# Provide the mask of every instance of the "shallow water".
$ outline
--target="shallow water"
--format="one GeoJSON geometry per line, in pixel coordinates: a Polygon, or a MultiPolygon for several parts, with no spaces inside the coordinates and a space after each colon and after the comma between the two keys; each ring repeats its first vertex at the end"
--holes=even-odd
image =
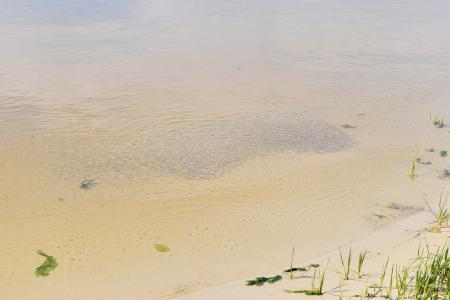
{"type": "Polygon", "coordinates": [[[415,4],[407,7],[385,1],[377,4],[351,4],[340,1],[251,1],[244,3],[237,1],[168,1],[38,1],[5,1],[0,11],[3,42],[0,61],[1,70],[0,121],[2,138],[41,139],[34,147],[46,146],[40,152],[54,151],[54,171],[67,176],[165,175],[169,172],[200,177],[223,173],[226,166],[261,154],[288,150],[331,151],[342,149],[349,139],[343,131],[328,123],[329,114],[368,112],[374,105],[389,108],[385,93],[406,95],[404,88],[428,92],[426,85],[432,83],[437,95],[448,79],[450,45],[445,31],[447,2],[438,2],[434,5],[415,4]],[[77,164],[81,168],[78,174],[73,170],[77,164]]]}
{"type": "MultiPolygon", "coordinates": [[[[369,218],[395,201],[409,205],[420,203],[425,189],[402,181],[412,157],[418,153],[434,163],[426,172],[419,166],[424,178],[447,163],[421,152],[425,147],[448,148],[448,128],[435,132],[428,115],[450,115],[449,89],[450,75],[450,3],[446,1],[355,2],[338,0],[316,1],[168,1],[32,0],[20,1],[0,0],[0,167],[0,209],[4,227],[0,263],[20,275],[1,274],[9,299],[118,299],[168,296],[266,270],[283,261],[278,252],[290,249],[293,236],[311,241],[301,254],[305,257],[363,235],[380,225],[369,218]],[[61,276],[52,277],[62,288],[48,290],[36,283],[28,269],[35,264],[33,253],[40,247],[61,259],[61,276]],[[153,243],[166,243],[172,250],[166,257],[152,252],[153,243]],[[83,179],[95,179],[98,185],[88,191],[77,188],[83,179]],[[19,288],[25,282],[30,285],[29,293],[19,288]],[[114,297],[102,294],[113,287],[114,297]]],[[[442,178],[432,184],[442,185],[442,178]]]]}

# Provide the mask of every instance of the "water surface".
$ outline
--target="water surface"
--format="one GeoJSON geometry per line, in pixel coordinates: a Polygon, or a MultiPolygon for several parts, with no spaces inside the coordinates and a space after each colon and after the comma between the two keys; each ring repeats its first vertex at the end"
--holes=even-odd
{"type": "Polygon", "coordinates": [[[199,176],[222,174],[226,166],[262,154],[289,150],[335,152],[349,143],[349,137],[329,121],[331,117],[347,112],[366,112],[374,106],[384,113],[392,108],[390,96],[399,96],[398,104],[413,92],[427,93],[433,87],[433,93],[439,95],[448,81],[449,42],[445,32],[447,3],[436,1],[429,5],[416,1],[412,6],[385,1],[375,4],[340,1],[187,1],[4,1],[0,11],[3,41],[0,62],[1,69],[0,118],[3,138],[28,140],[31,136],[38,141],[34,146],[39,153],[57,152],[52,160],[59,164],[53,171],[70,176],[162,175],[173,171],[180,175],[199,176]],[[74,165],[80,165],[79,175],[74,172],[74,165]]]}

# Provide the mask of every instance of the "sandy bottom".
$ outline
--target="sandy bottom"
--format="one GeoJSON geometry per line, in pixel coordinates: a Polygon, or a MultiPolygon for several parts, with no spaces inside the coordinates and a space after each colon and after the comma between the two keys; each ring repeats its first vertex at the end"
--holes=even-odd
{"type": "MultiPolygon", "coordinates": [[[[59,177],[32,157],[16,152],[4,151],[1,160],[1,178],[0,182],[2,233],[0,257],[1,272],[0,280],[2,299],[149,299],[172,298],[239,279],[237,283],[205,291],[192,297],[247,299],[258,295],[262,298],[273,295],[277,298],[288,281],[266,288],[249,288],[242,285],[243,280],[285,268],[293,245],[296,245],[296,262],[315,261],[332,250],[363,238],[372,232],[424,209],[423,196],[435,205],[441,191],[448,183],[448,158],[440,157],[439,149],[450,149],[448,128],[436,129],[426,117],[411,128],[421,142],[413,146],[402,130],[377,130],[370,120],[356,117],[351,122],[359,127],[348,132],[357,143],[345,151],[324,154],[288,152],[251,159],[218,177],[208,179],[164,178],[148,180],[98,180],[98,185],[88,190],[79,189],[80,179],[67,179],[59,177]],[[59,265],[47,278],[37,278],[33,270],[42,263],[42,258],[35,253],[40,249],[57,258],[59,265]],[[430,164],[417,164],[417,176],[413,181],[406,175],[415,156],[430,164]],[[155,250],[154,243],[164,243],[171,251],[163,253],[155,250]],[[424,151],[430,147],[436,148],[435,152],[424,151]],[[381,219],[374,214],[387,216],[381,219]]],[[[391,250],[389,240],[403,241],[408,237],[401,234],[394,237],[384,234],[375,235],[374,242],[385,254],[391,250]]],[[[372,246],[366,246],[370,251],[370,260],[377,266],[379,258],[372,246]]]]}

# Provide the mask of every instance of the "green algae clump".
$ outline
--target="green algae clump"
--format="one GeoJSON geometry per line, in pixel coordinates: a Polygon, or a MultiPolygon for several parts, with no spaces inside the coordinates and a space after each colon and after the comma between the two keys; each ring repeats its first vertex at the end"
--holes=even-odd
{"type": "Polygon", "coordinates": [[[156,251],[161,252],[169,252],[170,250],[170,249],[167,245],[163,244],[154,244],[154,247],[156,251]]]}
{"type": "Polygon", "coordinates": [[[52,271],[59,265],[54,257],[47,254],[41,250],[40,250],[36,253],[39,255],[45,257],[45,261],[38,267],[36,268],[35,273],[37,277],[45,277],[49,275],[51,270],[52,271]]]}

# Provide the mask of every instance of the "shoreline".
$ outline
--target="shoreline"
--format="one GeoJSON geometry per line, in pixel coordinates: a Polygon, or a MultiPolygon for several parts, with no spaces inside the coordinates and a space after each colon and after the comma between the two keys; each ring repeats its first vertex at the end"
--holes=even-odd
{"type": "MultiPolygon", "coordinates": [[[[433,221],[433,217],[429,210],[423,210],[412,215],[393,222],[376,230],[365,237],[342,247],[341,251],[346,252],[350,247],[355,255],[364,249],[368,249],[368,257],[366,263],[368,277],[372,277],[380,270],[375,269],[388,257],[398,263],[406,263],[409,258],[413,258],[417,251],[417,246],[422,244],[424,240],[431,243],[435,246],[444,244],[448,239],[448,228],[441,233],[434,233],[426,230],[433,221]]],[[[271,276],[278,274],[284,276],[280,282],[257,287],[244,285],[246,281],[253,277],[241,279],[174,297],[172,298],[185,300],[196,299],[292,299],[300,297],[313,298],[319,296],[291,295],[283,290],[304,286],[303,278],[295,278],[290,280],[288,275],[284,274],[280,270],[252,276],[271,276]]],[[[339,267],[339,246],[333,250],[323,255],[300,262],[296,261],[294,265],[300,265],[304,266],[317,263],[322,264],[328,260],[330,263],[327,269],[328,278],[325,284],[325,294],[319,297],[323,299],[334,298],[338,297],[329,287],[339,285],[340,280],[339,267]]],[[[349,287],[355,290],[355,295],[359,292],[356,288],[359,284],[354,280],[350,280],[349,287]]],[[[286,257],[286,267],[288,269],[289,257],[286,257]]]]}

